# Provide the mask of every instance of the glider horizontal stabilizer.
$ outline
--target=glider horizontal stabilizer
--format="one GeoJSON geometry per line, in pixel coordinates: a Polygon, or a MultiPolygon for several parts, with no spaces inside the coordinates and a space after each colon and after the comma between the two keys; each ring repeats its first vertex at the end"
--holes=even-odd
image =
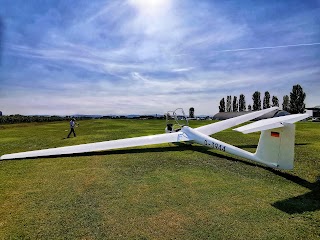
{"type": "Polygon", "coordinates": [[[233,130],[244,133],[245,134],[259,131],[263,131],[271,129],[284,127],[287,124],[292,124],[308,117],[310,116],[307,114],[292,114],[294,115],[290,115],[268,119],[261,120],[241,127],[234,129],[233,130]]]}

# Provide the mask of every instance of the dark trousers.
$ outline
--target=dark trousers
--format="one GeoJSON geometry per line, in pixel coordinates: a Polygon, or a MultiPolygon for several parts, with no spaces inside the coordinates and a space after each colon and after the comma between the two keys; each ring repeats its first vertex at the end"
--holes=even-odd
{"type": "Polygon", "coordinates": [[[68,139],[70,137],[71,133],[73,133],[75,138],[76,136],[76,132],[75,134],[74,128],[71,128],[69,134],[68,135],[68,139]]]}

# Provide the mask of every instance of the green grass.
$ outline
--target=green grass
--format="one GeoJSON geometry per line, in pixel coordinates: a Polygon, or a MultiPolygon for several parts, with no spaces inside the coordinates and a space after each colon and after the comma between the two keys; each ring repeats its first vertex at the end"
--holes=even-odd
{"type": "MultiPolygon", "coordinates": [[[[0,162],[0,239],[320,239],[320,184],[318,180],[320,176],[320,123],[297,123],[295,167],[294,171],[276,171],[234,156],[197,146],[166,144],[72,156],[3,161],[0,162]]],[[[0,126],[0,155],[9,153],[146,135],[164,133],[164,122],[156,120],[91,120],[80,122],[76,138],[63,139],[68,133],[68,122],[4,125],[0,126]]],[[[213,135],[219,139],[250,151],[254,151],[260,134],[245,135],[230,130],[213,135]]],[[[193,121],[190,125],[194,127],[210,123],[205,121],[193,121]]]]}

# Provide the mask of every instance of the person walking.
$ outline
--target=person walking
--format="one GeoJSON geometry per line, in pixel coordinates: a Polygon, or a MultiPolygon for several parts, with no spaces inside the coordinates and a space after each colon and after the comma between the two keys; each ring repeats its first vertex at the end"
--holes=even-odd
{"type": "Polygon", "coordinates": [[[76,134],[74,129],[76,125],[76,119],[74,118],[72,118],[70,122],[70,131],[67,138],[69,138],[71,134],[72,132],[75,138],[76,136],[76,134]]]}

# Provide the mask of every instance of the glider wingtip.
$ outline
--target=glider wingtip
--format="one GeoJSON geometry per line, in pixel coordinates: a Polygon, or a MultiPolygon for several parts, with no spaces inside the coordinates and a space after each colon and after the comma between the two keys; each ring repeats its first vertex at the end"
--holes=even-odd
{"type": "Polygon", "coordinates": [[[241,127],[239,127],[232,130],[245,134],[249,133],[241,127]]]}
{"type": "Polygon", "coordinates": [[[7,154],[0,156],[0,161],[13,159],[15,159],[9,156],[11,154],[7,154]]]}
{"type": "Polygon", "coordinates": [[[245,130],[237,129],[233,129],[234,131],[239,132],[245,134],[251,133],[245,130]]]}
{"type": "Polygon", "coordinates": [[[275,110],[279,110],[280,108],[276,106],[275,107],[271,107],[267,109],[270,111],[270,112],[275,110]]]}

